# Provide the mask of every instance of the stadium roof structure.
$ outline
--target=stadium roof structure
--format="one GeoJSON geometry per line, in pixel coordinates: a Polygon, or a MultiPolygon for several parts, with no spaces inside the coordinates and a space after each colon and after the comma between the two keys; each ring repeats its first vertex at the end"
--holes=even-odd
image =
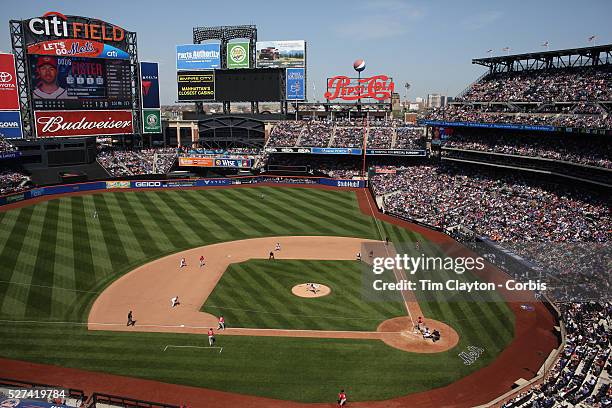
{"type": "Polygon", "coordinates": [[[529,53],[473,59],[472,64],[482,65],[489,68],[490,73],[545,69],[552,68],[563,68],[587,66],[593,66],[612,65],[612,44],[561,50],[548,51],[529,53]]]}

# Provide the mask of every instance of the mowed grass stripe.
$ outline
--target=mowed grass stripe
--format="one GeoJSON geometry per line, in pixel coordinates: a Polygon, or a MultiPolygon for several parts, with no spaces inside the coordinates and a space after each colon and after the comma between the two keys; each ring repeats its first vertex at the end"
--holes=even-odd
{"type": "MultiPolygon", "coordinates": [[[[233,215],[219,208],[216,203],[220,202],[219,200],[214,198],[216,194],[221,194],[221,190],[215,190],[211,191],[205,190],[200,190],[198,195],[199,201],[197,201],[201,212],[205,212],[208,218],[222,227],[223,231],[227,236],[228,241],[245,238],[248,234],[239,226],[233,222],[233,215]]],[[[194,200],[194,197],[189,197],[189,200],[194,200]]]]}
{"type": "Polygon", "coordinates": [[[325,201],[319,200],[315,200],[307,195],[290,195],[277,190],[270,194],[275,196],[280,200],[284,200],[285,205],[292,209],[299,211],[300,217],[307,222],[310,220],[310,225],[324,231],[332,231],[329,235],[338,234],[339,229],[343,230],[343,235],[352,235],[361,234],[368,235],[369,231],[369,225],[364,225],[365,218],[359,219],[346,211],[344,207],[340,206],[330,206],[325,201]]]}
{"type": "Polygon", "coordinates": [[[52,319],[61,318],[66,310],[76,300],[76,294],[74,291],[77,279],[74,274],[79,271],[75,267],[74,259],[79,256],[79,253],[74,251],[73,247],[75,239],[81,239],[75,235],[73,228],[73,208],[75,201],[68,198],[61,198],[59,202],[58,221],[56,237],[55,258],[52,279],[52,298],[50,316],[52,319]]]}
{"type": "Polygon", "coordinates": [[[110,214],[101,214],[99,209],[95,206],[94,195],[83,195],[83,203],[85,214],[92,214],[92,217],[86,217],[86,224],[90,241],[90,246],[92,250],[92,259],[94,266],[94,284],[103,280],[113,272],[109,254],[101,231],[100,223],[104,221],[106,217],[110,217],[110,214]],[[93,212],[98,212],[98,218],[93,218],[93,212]]]}
{"type": "Polygon", "coordinates": [[[270,224],[273,224],[279,235],[292,235],[291,232],[294,231],[305,230],[309,228],[310,224],[288,217],[286,213],[283,201],[267,199],[264,193],[264,199],[262,199],[255,189],[245,188],[240,191],[250,200],[250,205],[253,205],[253,210],[263,214],[270,224]]]}
{"type": "Polygon", "coordinates": [[[147,195],[158,210],[163,215],[167,222],[173,226],[176,232],[184,241],[187,246],[195,246],[202,242],[199,235],[195,229],[195,225],[187,222],[177,213],[183,210],[181,207],[171,206],[168,203],[168,197],[180,194],[180,191],[168,192],[170,191],[160,192],[156,191],[147,195]]]}
{"type": "Polygon", "coordinates": [[[125,193],[116,197],[120,209],[131,231],[131,237],[141,249],[146,257],[150,257],[172,247],[172,243],[170,242],[165,234],[160,234],[155,231],[158,227],[153,222],[150,216],[147,220],[146,226],[140,217],[146,215],[149,211],[144,211],[136,196],[144,193],[125,193]]]}
{"type": "Polygon", "coordinates": [[[153,201],[151,195],[155,192],[136,193],[130,195],[129,199],[133,201],[132,205],[140,204],[144,210],[143,212],[147,216],[140,219],[147,228],[147,233],[156,238],[151,240],[153,243],[160,235],[165,237],[170,244],[168,250],[186,249],[189,245],[175,226],[169,221],[164,212],[157,208],[153,201]]]}
{"type": "Polygon", "coordinates": [[[206,200],[210,203],[212,208],[217,208],[216,214],[235,225],[240,226],[240,235],[256,236],[266,235],[270,235],[273,230],[269,225],[265,225],[254,219],[251,215],[249,209],[246,205],[238,204],[228,195],[231,190],[226,190],[216,191],[212,194],[206,196],[206,200]]]}
{"type": "Polygon", "coordinates": [[[91,288],[95,280],[94,264],[88,226],[86,220],[87,215],[85,210],[83,197],[75,197],[71,200],[72,204],[72,228],[74,235],[73,245],[74,255],[74,269],[76,276],[76,289],[85,290],[91,288]]]}
{"type": "Polygon", "coordinates": [[[160,196],[162,200],[166,201],[172,206],[173,210],[181,220],[183,220],[191,229],[197,238],[196,240],[199,245],[204,245],[212,241],[218,241],[219,239],[214,230],[200,221],[201,218],[192,215],[193,209],[190,211],[186,206],[187,202],[179,198],[184,197],[186,192],[183,194],[174,194],[170,192],[165,192],[160,196]]]}
{"type": "Polygon", "coordinates": [[[211,211],[203,201],[203,193],[206,193],[206,190],[189,190],[176,197],[177,201],[182,204],[185,209],[189,212],[193,212],[194,216],[202,226],[203,225],[210,236],[206,241],[207,243],[216,242],[220,242],[232,240],[232,234],[228,231],[228,227],[235,228],[211,211]]]}
{"type": "Polygon", "coordinates": [[[56,255],[56,246],[59,208],[60,204],[60,200],[52,200],[45,203],[46,211],[44,215],[44,222],[32,278],[30,284],[38,286],[31,286],[27,297],[25,315],[26,318],[46,319],[50,317],[52,297],[52,289],[55,257],[56,255]]]}
{"type": "Polygon", "coordinates": [[[111,255],[109,258],[111,262],[112,271],[118,271],[128,263],[128,257],[122,244],[112,216],[108,209],[107,198],[105,198],[111,194],[101,194],[95,196],[94,200],[96,207],[100,209],[101,213],[109,215],[105,217],[104,222],[100,222],[100,226],[107,251],[106,252],[111,255]]]}
{"type": "Polygon", "coordinates": [[[221,201],[223,208],[229,211],[236,220],[247,225],[254,231],[258,231],[260,235],[275,235],[277,232],[276,228],[266,219],[251,208],[250,203],[240,196],[240,191],[229,189],[224,191],[221,201]]]}
{"type": "Polygon", "coordinates": [[[92,218],[90,224],[95,230],[99,229],[101,223],[107,222],[108,219],[111,219],[120,235],[126,254],[131,259],[142,259],[148,256],[144,249],[139,239],[134,234],[134,232],[130,224],[130,220],[124,212],[123,203],[118,201],[119,194],[113,194],[106,197],[107,208],[112,214],[106,214],[98,210],[94,203],[94,211],[98,211],[98,218],[92,218]]]}
{"type": "Polygon", "coordinates": [[[14,282],[19,284],[0,283],[0,313],[5,316],[15,316],[19,318],[23,317],[31,279],[35,261],[35,251],[32,246],[38,243],[43,223],[31,223],[30,221],[34,212],[44,212],[45,208],[32,206],[18,210],[18,216],[15,223],[10,231],[10,239],[6,244],[0,254],[0,278],[7,282],[14,282]],[[24,244],[26,236],[31,246],[24,249],[24,244]]]}

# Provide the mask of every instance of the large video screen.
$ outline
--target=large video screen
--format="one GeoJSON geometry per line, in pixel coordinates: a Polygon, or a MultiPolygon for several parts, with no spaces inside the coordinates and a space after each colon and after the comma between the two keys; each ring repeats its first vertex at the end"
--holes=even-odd
{"type": "Polygon", "coordinates": [[[216,70],[216,92],[215,99],[219,101],[242,102],[259,101],[263,102],[268,101],[282,101],[284,98],[284,90],[282,86],[282,80],[285,70],[283,69],[268,69],[264,70],[252,69],[236,69],[232,70],[216,70]]]}
{"type": "Polygon", "coordinates": [[[131,109],[131,95],[130,64],[128,60],[73,57],[58,57],[46,55],[29,55],[30,73],[33,105],[35,110],[71,110],[94,109],[131,109]]]}

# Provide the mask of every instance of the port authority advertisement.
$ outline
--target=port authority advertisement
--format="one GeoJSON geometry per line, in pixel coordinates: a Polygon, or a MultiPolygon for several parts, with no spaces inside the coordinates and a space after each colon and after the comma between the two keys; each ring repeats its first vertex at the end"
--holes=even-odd
{"type": "Polygon", "coordinates": [[[205,44],[196,44],[176,45],[176,66],[177,70],[195,70],[216,69],[221,68],[220,49],[220,43],[209,43],[205,44]]]}
{"type": "Polygon", "coordinates": [[[227,69],[235,69],[250,68],[250,63],[249,56],[250,46],[248,42],[237,42],[233,43],[227,43],[227,69]]]}
{"type": "Polygon", "coordinates": [[[178,101],[194,101],[215,100],[215,73],[212,69],[207,71],[181,71],[177,72],[178,101]]]}

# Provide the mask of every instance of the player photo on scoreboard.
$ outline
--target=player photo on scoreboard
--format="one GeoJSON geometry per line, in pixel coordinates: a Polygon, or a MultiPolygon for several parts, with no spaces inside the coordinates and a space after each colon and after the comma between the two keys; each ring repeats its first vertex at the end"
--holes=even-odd
{"type": "Polygon", "coordinates": [[[35,109],[123,108],[125,102],[130,100],[129,65],[126,61],[71,57],[59,57],[43,55],[30,55],[31,86],[35,109]]]}

